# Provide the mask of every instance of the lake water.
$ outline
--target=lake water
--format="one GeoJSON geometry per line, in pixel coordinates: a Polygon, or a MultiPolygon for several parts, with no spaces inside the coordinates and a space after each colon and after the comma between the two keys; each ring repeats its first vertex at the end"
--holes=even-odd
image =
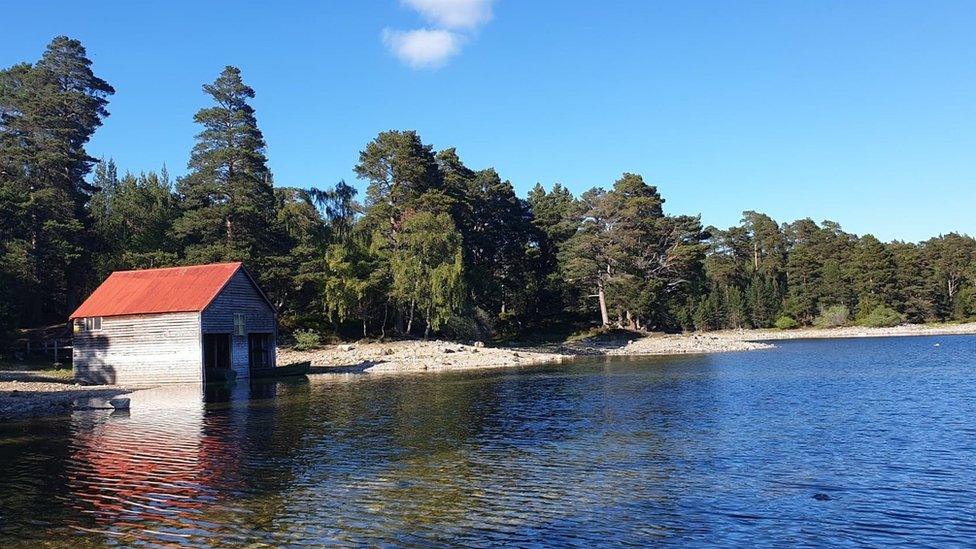
{"type": "Polygon", "coordinates": [[[774,350],[704,356],[580,361],[567,365],[463,374],[434,374],[327,382],[242,384],[203,396],[195,387],[172,387],[135,397],[131,413],[78,412],[68,417],[0,425],[0,545],[174,545],[524,545],[797,546],[907,544],[941,546],[976,541],[976,336],[784,341],[774,350]]]}

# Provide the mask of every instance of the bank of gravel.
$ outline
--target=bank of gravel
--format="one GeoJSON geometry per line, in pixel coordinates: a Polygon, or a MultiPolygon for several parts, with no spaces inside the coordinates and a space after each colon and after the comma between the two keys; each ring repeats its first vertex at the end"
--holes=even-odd
{"type": "Polygon", "coordinates": [[[471,345],[436,340],[428,341],[398,341],[379,343],[358,343],[328,346],[320,349],[301,351],[290,349],[278,349],[278,364],[285,364],[308,361],[312,363],[314,373],[339,374],[361,373],[368,374],[411,372],[446,371],[513,367],[558,362],[572,357],[567,354],[541,351],[471,345]]]}
{"type": "Polygon", "coordinates": [[[516,367],[561,362],[580,356],[629,355],[658,355],[727,352],[770,348],[770,344],[716,337],[705,334],[687,334],[683,335],[654,335],[640,338],[635,336],[634,341],[606,342],[597,340],[526,347],[495,347],[462,344],[443,341],[395,341],[380,343],[357,343],[327,346],[319,349],[302,351],[284,348],[278,350],[278,364],[310,361],[313,368],[313,374],[369,374],[448,371],[516,367]]]}
{"type": "Polygon", "coordinates": [[[656,355],[694,354],[748,351],[772,348],[772,344],[726,337],[720,337],[705,333],[691,333],[693,334],[652,335],[631,341],[623,346],[606,350],[605,354],[631,356],[656,355]]]}
{"type": "Polygon", "coordinates": [[[0,382],[0,420],[4,421],[36,417],[62,415],[70,413],[77,399],[108,399],[129,392],[129,389],[117,385],[84,386],[68,383],[44,381],[10,380],[0,382]]]}

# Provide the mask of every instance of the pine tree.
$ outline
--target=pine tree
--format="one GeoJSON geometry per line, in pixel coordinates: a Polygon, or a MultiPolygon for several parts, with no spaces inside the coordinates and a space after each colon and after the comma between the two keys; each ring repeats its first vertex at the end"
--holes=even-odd
{"type": "Polygon", "coordinates": [[[176,264],[178,260],[178,247],[171,235],[172,227],[179,214],[179,207],[165,166],[159,174],[151,172],[137,176],[130,174],[118,178],[114,162],[101,162],[96,168],[93,183],[98,189],[92,198],[90,207],[98,249],[96,267],[99,281],[115,270],[162,267],[176,264]]]}
{"type": "Polygon", "coordinates": [[[530,219],[536,244],[534,264],[535,274],[534,279],[538,281],[538,288],[534,300],[533,313],[536,318],[559,315],[565,312],[572,301],[573,286],[567,284],[560,272],[560,259],[561,250],[576,231],[579,204],[568,189],[557,183],[548,194],[539,183],[528,193],[527,201],[530,212],[530,219]]]}
{"type": "Polygon", "coordinates": [[[872,235],[866,235],[861,237],[852,256],[852,270],[854,282],[854,288],[857,296],[856,317],[863,318],[878,306],[892,307],[896,306],[896,299],[897,265],[890,250],[872,235]]]}
{"type": "Polygon", "coordinates": [[[91,281],[87,264],[90,258],[91,234],[86,208],[93,189],[84,179],[95,162],[86,152],[85,145],[107,115],[108,97],[115,92],[109,84],[94,74],[85,49],[79,41],[60,35],[49,44],[40,61],[34,65],[20,64],[0,72],[0,197],[12,197],[4,209],[18,229],[11,239],[5,239],[1,248],[3,269],[9,281],[16,315],[21,325],[60,320],[78,301],[91,281]]]}
{"type": "Polygon", "coordinates": [[[275,253],[273,227],[275,216],[275,201],[271,174],[266,164],[264,137],[258,128],[254,110],[248,102],[256,94],[242,81],[240,69],[228,65],[212,84],[203,85],[203,90],[214,100],[214,106],[201,109],[193,119],[204,128],[197,136],[188,166],[190,172],[178,181],[177,189],[183,201],[184,211],[173,229],[184,245],[186,263],[239,260],[254,264],[275,253]]]}
{"type": "Polygon", "coordinates": [[[932,267],[925,259],[922,245],[902,242],[895,242],[890,245],[896,266],[896,285],[897,291],[896,310],[904,315],[909,322],[918,323],[937,319],[936,306],[938,288],[932,267]]]}
{"type": "Polygon", "coordinates": [[[608,194],[605,190],[597,188],[586,192],[580,198],[582,212],[582,218],[577,231],[567,242],[561,251],[560,263],[563,277],[570,283],[581,289],[587,299],[596,297],[602,325],[607,326],[610,322],[606,294],[609,281],[616,274],[614,268],[621,249],[613,244],[611,213],[607,206],[608,194]],[[594,293],[585,295],[588,291],[594,293]]]}
{"type": "Polygon", "coordinates": [[[431,146],[423,143],[415,131],[389,131],[380,133],[360,154],[359,162],[355,167],[356,174],[368,182],[366,203],[367,209],[366,222],[376,230],[380,230],[391,239],[391,244],[395,245],[402,218],[407,209],[416,205],[423,195],[431,191],[443,193],[443,181],[431,146]]]}
{"type": "Polygon", "coordinates": [[[736,286],[725,287],[725,292],[726,314],[724,324],[724,328],[737,329],[750,327],[750,321],[748,312],[746,299],[741,289],[736,286]]]}
{"type": "Polygon", "coordinates": [[[782,302],[778,281],[761,274],[755,274],[750,282],[748,289],[747,301],[752,326],[758,328],[771,327],[780,314],[782,302]]]}

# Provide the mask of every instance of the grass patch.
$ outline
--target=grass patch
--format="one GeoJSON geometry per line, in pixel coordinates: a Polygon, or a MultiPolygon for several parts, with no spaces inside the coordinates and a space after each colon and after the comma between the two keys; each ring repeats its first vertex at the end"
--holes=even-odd
{"type": "Polygon", "coordinates": [[[48,373],[64,372],[69,378],[72,373],[72,367],[70,361],[55,365],[52,357],[32,355],[19,360],[9,357],[0,357],[0,371],[34,371],[48,373]]]}

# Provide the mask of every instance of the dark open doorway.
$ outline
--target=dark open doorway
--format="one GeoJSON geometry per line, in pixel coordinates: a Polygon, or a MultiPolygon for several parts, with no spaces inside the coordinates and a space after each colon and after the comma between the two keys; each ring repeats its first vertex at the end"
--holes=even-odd
{"type": "Polygon", "coordinates": [[[230,334],[204,334],[203,338],[204,352],[204,369],[231,369],[231,358],[230,351],[231,347],[230,334]]]}
{"type": "Polygon", "coordinates": [[[248,335],[249,347],[249,362],[251,370],[256,370],[270,368],[272,367],[272,352],[271,348],[272,334],[268,333],[252,333],[248,335]]]}

